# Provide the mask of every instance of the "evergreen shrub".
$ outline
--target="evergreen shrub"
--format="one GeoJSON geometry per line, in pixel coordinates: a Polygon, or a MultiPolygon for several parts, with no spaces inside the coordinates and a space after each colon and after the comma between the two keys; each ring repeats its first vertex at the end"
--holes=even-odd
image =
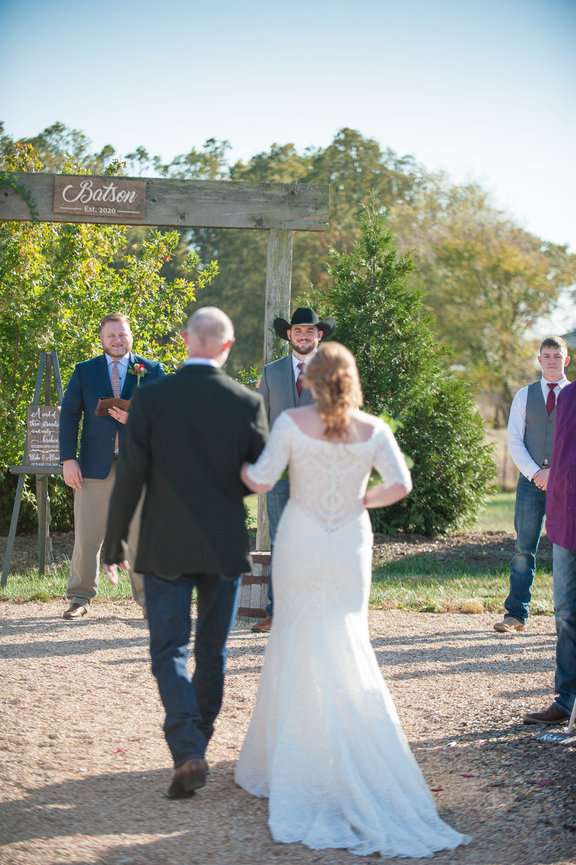
{"type": "Polygon", "coordinates": [[[449,351],[438,342],[420,294],[406,279],[412,268],[411,258],[397,254],[391,235],[386,230],[384,219],[372,204],[363,210],[360,237],[351,252],[333,252],[330,266],[331,282],[323,303],[338,322],[335,337],[353,352],[358,364],[367,411],[377,415],[384,414],[394,419],[396,436],[403,451],[411,460],[414,489],[410,496],[394,506],[371,513],[374,530],[380,532],[403,531],[433,536],[471,523],[490,490],[495,471],[490,446],[485,441],[482,421],[465,384],[451,371],[449,351]]]}

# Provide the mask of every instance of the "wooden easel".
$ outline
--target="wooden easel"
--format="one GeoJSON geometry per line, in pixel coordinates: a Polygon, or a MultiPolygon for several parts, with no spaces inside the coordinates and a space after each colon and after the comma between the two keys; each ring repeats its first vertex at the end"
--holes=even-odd
{"type": "MultiPolygon", "coordinates": [[[[38,568],[40,574],[44,574],[47,562],[52,564],[53,554],[49,530],[50,520],[48,489],[48,479],[50,475],[62,474],[61,465],[31,465],[29,457],[27,436],[23,463],[18,466],[10,466],[10,472],[19,475],[2,569],[1,586],[6,586],[11,567],[13,550],[26,473],[35,475],[38,513],[38,568]]],[[[38,369],[32,406],[50,405],[53,376],[58,403],[62,403],[63,393],[58,357],[55,351],[40,352],[38,369]],[[41,404],[42,394],[45,400],[41,404]]]]}

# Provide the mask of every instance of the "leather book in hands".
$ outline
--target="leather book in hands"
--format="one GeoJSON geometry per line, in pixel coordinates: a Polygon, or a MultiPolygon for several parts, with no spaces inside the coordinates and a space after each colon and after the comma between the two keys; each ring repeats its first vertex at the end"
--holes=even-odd
{"type": "Polygon", "coordinates": [[[95,412],[96,416],[107,416],[109,408],[116,407],[128,412],[130,405],[130,400],[117,397],[110,398],[99,398],[98,401],[95,412]]]}

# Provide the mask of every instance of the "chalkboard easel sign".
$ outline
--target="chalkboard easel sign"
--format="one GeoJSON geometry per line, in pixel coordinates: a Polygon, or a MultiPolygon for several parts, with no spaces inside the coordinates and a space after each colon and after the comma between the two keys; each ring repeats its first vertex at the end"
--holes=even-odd
{"type": "Polygon", "coordinates": [[[26,443],[23,464],[10,467],[11,473],[18,475],[18,480],[7,542],[2,568],[1,587],[6,586],[11,566],[13,550],[24,485],[25,474],[35,475],[38,513],[38,533],[39,573],[44,574],[47,561],[52,562],[52,548],[49,531],[50,517],[48,491],[48,479],[50,475],[61,474],[62,470],[59,460],[59,440],[58,436],[60,405],[51,405],[53,377],[58,402],[62,402],[63,394],[59,364],[56,352],[40,352],[39,366],[37,374],[33,401],[28,410],[26,443]],[[43,395],[44,404],[40,404],[43,395]]]}
{"type": "Polygon", "coordinates": [[[26,455],[25,461],[31,466],[54,467],[59,467],[59,428],[60,406],[45,405],[28,407],[26,455]]]}

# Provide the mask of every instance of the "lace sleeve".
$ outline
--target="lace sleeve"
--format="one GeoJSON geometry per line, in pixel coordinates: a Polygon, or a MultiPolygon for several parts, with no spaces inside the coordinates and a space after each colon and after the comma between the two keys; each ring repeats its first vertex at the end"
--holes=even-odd
{"type": "Polygon", "coordinates": [[[256,463],[249,466],[247,473],[250,479],[257,484],[273,485],[280,477],[288,464],[290,456],[291,428],[291,422],[286,415],[282,414],[277,419],[273,426],[271,433],[265,448],[256,463]]]}
{"type": "Polygon", "coordinates": [[[381,477],[385,487],[389,487],[395,483],[400,483],[411,488],[411,476],[403,455],[391,430],[385,423],[375,434],[376,438],[374,460],[374,465],[381,477]]]}

